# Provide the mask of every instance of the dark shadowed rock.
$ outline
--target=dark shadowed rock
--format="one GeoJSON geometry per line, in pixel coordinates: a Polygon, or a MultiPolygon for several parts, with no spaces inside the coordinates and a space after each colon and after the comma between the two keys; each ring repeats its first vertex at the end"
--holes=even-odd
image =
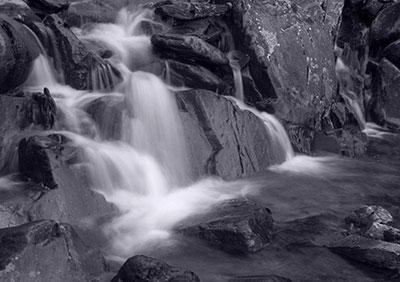
{"type": "Polygon", "coordinates": [[[372,23],[371,26],[370,37],[370,41],[373,46],[377,46],[381,44],[387,44],[394,41],[400,37],[400,16],[399,18],[400,10],[400,2],[390,6],[381,11],[372,23]]]}
{"type": "Polygon", "coordinates": [[[35,182],[43,185],[45,189],[53,189],[58,188],[58,184],[57,184],[53,174],[53,167],[62,160],[61,159],[63,148],[64,137],[60,135],[55,135],[51,136],[35,136],[22,139],[19,144],[18,149],[19,168],[21,173],[35,182]]]}
{"type": "Polygon", "coordinates": [[[400,39],[387,46],[384,50],[382,56],[389,60],[392,63],[398,68],[400,69],[400,39]]]}
{"type": "Polygon", "coordinates": [[[50,49],[50,55],[54,58],[56,67],[64,73],[66,83],[77,89],[88,89],[97,88],[100,84],[100,78],[106,81],[109,89],[119,77],[120,79],[118,71],[107,62],[102,59],[98,55],[88,51],[84,44],[65,26],[63,21],[56,15],[49,15],[44,20],[45,25],[52,31],[51,37],[55,42],[55,49],[50,49]]]}
{"type": "Polygon", "coordinates": [[[400,245],[395,243],[385,242],[368,238],[362,237],[358,235],[351,235],[332,243],[329,247],[332,251],[350,258],[370,265],[376,267],[390,269],[400,269],[400,245]]]}
{"type": "Polygon", "coordinates": [[[177,230],[185,235],[200,238],[214,246],[230,253],[250,253],[259,251],[268,245],[274,237],[274,222],[269,209],[263,207],[251,200],[244,198],[239,199],[229,200],[217,204],[211,208],[211,210],[202,215],[195,216],[184,221],[177,230]]]}
{"type": "Polygon", "coordinates": [[[273,275],[267,276],[258,276],[254,275],[256,276],[249,276],[237,277],[229,280],[229,282],[292,282],[292,280],[283,277],[277,276],[271,276],[273,275]]]}
{"type": "Polygon", "coordinates": [[[203,18],[199,19],[190,21],[186,21],[174,26],[166,32],[170,34],[176,34],[185,35],[196,36],[208,42],[212,40],[221,35],[221,31],[215,19],[209,18],[203,18]]]}
{"type": "Polygon", "coordinates": [[[64,10],[67,10],[69,6],[69,0],[24,0],[35,12],[36,13],[42,16],[48,15],[49,14],[58,13],[64,10]]]}
{"type": "Polygon", "coordinates": [[[211,45],[199,38],[195,36],[189,36],[174,34],[159,34],[152,36],[151,41],[157,53],[164,57],[177,59],[178,60],[184,60],[207,63],[211,64],[222,65],[228,64],[228,60],[224,54],[217,48],[211,45]]]}
{"type": "Polygon", "coordinates": [[[139,282],[137,281],[146,282],[201,282],[197,275],[190,271],[183,269],[171,266],[164,262],[160,260],[155,259],[144,256],[139,255],[130,258],[126,261],[119,271],[117,276],[111,282],[139,282]]]}
{"type": "Polygon", "coordinates": [[[3,15],[0,15],[0,94],[5,93],[10,90],[15,88],[25,82],[28,77],[32,63],[39,53],[39,49],[35,40],[23,26],[23,25],[3,15]]]}
{"type": "MultiPolygon", "coordinates": [[[[233,0],[232,24],[237,46],[245,53],[250,55],[250,71],[259,91],[263,95],[262,99],[255,97],[254,99],[248,98],[255,105],[260,102],[277,101],[274,105],[278,117],[293,124],[299,124],[318,129],[314,123],[331,101],[336,88],[335,63],[333,48],[336,32],[344,1],[338,0],[326,2],[316,1],[283,1],[233,0]]],[[[221,0],[217,3],[227,3],[221,0]]]]}
{"type": "Polygon", "coordinates": [[[232,101],[205,90],[190,90],[176,93],[180,110],[180,115],[183,123],[186,140],[193,169],[192,174],[197,177],[209,174],[218,175],[227,179],[233,179],[254,174],[261,171],[266,171],[270,165],[283,162],[286,156],[282,149],[274,146],[272,139],[265,128],[264,124],[259,118],[249,111],[240,110],[232,101]]]}
{"type": "Polygon", "coordinates": [[[221,16],[231,9],[231,5],[225,4],[219,4],[219,5],[204,3],[193,3],[187,2],[181,1],[183,2],[177,2],[160,6],[155,9],[155,13],[159,15],[171,17],[180,20],[190,20],[207,17],[221,16]]]}
{"type": "Polygon", "coordinates": [[[70,227],[65,225],[61,225],[49,220],[37,221],[19,226],[10,228],[0,229],[0,281],[36,282],[53,281],[51,282],[72,281],[87,281],[96,277],[103,273],[105,268],[104,259],[101,254],[85,247],[70,227]]]}

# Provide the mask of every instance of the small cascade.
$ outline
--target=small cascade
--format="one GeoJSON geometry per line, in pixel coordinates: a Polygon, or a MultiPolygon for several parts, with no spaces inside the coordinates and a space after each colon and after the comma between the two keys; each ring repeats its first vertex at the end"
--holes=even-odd
{"type": "Polygon", "coordinates": [[[234,81],[235,89],[235,96],[238,100],[243,102],[244,100],[244,90],[242,76],[241,70],[242,66],[241,63],[239,55],[238,57],[238,52],[233,51],[228,53],[228,57],[230,65],[232,69],[234,81]]]}
{"type": "Polygon", "coordinates": [[[96,67],[91,70],[91,75],[90,79],[91,83],[91,87],[90,88],[95,91],[107,91],[112,90],[113,85],[115,85],[114,81],[118,81],[116,75],[113,70],[111,65],[107,62],[103,64],[97,64],[96,67]]]}
{"type": "Polygon", "coordinates": [[[54,74],[54,71],[51,66],[48,59],[45,55],[46,54],[40,54],[33,64],[33,69],[25,85],[27,87],[43,86],[46,87],[54,87],[57,83],[56,78],[54,74]]]}
{"type": "Polygon", "coordinates": [[[253,108],[234,98],[229,97],[227,98],[231,100],[242,110],[246,110],[251,112],[254,114],[264,122],[265,128],[267,131],[274,148],[273,151],[277,160],[287,161],[294,157],[294,151],[291,144],[290,140],[284,128],[280,122],[272,115],[265,112],[260,112],[254,108],[253,108]]]}

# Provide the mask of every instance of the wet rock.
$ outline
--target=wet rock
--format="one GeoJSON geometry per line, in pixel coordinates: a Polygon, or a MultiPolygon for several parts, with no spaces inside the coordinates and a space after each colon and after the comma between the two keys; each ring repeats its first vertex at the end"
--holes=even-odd
{"type": "Polygon", "coordinates": [[[14,19],[15,20],[24,22],[29,21],[40,21],[40,19],[30,8],[26,3],[21,0],[19,1],[8,0],[10,1],[2,1],[0,4],[0,10],[2,14],[14,19]]]}
{"type": "Polygon", "coordinates": [[[213,174],[228,179],[233,179],[254,174],[261,171],[266,171],[270,165],[283,162],[286,154],[279,148],[274,148],[272,140],[265,129],[265,125],[259,118],[249,111],[241,111],[232,101],[205,90],[190,90],[176,93],[177,97],[181,119],[183,123],[186,141],[188,145],[190,160],[193,169],[192,176],[197,177],[213,174]]]}
{"type": "Polygon", "coordinates": [[[180,281],[185,282],[199,282],[200,280],[197,275],[192,272],[188,270],[183,269],[171,266],[164,262],[156,259],[140,255],[129,258],[127,261],[126,261],[119,271],[117,276],[111,282],[134,282],[138,281],[147,282],[176,282],[180,281]]]}
{"type": "Polygon", "coordinates": [[[291,123],[318,129],[318,125],[314,123],[331,101],[336,89],[336,79],[334,65],[333,43],[337,32],[337,28],[343,5],[343,1],[333,1],[325,2],[321,5],[320,1],[299,2],[295,1],[275,1],[233,0],[232,26],[236,45],[241,47],[241,51],[250,55],[250,72],[262,96],[261,100],[258,96],[253,99],[255,104],[265,101],[276,100],[273,105],[279,118],[291,123]]]}
{"type": "Polygon", "coordinates": [[[400,19],[398,15],[400,14],[400,3],[396,3],[382,10],[372,23],[370,33],[370,42],[372,46],[376,46],[390,43],[394,41],[400,37],[400,19]]]}
{"type": "Polygon", "coordinates": [[[332,251],[350,258],[370,265],[376,267],[390,269],[400,269],[400,245],[395,243],[385,242],[368,238],[362,237],[358,235],[351,235],[331,244],[329,247],[332,251]]]}
{"type": "Polygon", "coordinates": [[[393,222],[393,218],[391,214],[387,210],[382,207],[378,206],[363,206],[358,209],[354,211],[351,215],[345,218],[346,223],[353,224],[357,227],[363,228],[369,226],[374,223],[385,224],[390,224],[393,222]]]}
{"type": "Polygon", "coordinates": [[[229,280],[229,282],[292,282],[292,280],[282,277],[278,276],[274,276],[270,275],[272,276],[249,276],[237,277],[229,280]]]}
{"type": "Polygon", "coordinates": [[[208,42],[212,41],[212,40],[221,35],[221,31],[217,24],[215,20],[210,18],[203,18],[199,19],[190,21],[186,21],[174,26],[170,29],[168,31],[169,34],[177,34],[191,36],[195,36],[200,38],[208,42]]]}
{"type": "Polygon", "coordinates": [[[53,174],[53,167],[62,160],[61,159],[63,148],[64,137],[60,135],[55,135],[51,136],[35,136],[22,139],[19,144],[18,149],[19,168],[21,173],[30,179],[31,179],[37,183],[42,184],[45,189],[54,189],[59,188],[53,174]]]}
{"type": "Polygon", "coordinates": [[[0,15],[0,94],[8,92],[10,90],[15,88],[25,82],[28,77],[32,63],[39,53],[39,48],[33,37],[23,26],[23,25],[4,15],[0,15]]]}
{"type": "Polygon", "coordinates": [[[366,17],[368,21],[370,21],[374,20],[381,10],[385,8],[386,5],[384,4],[389,4],[385,1],[375,0],[367,0],[363,5],[361,11],[362,15],[366,17]]]}
{"type": "Polygon", "coordinates": [[[108,139],[120,140],[122,136],[122,129],[124,110],[126,110],[126,104],[124,98],[121,96],[116,96],[108,95],[99,98],[93,101],[87,106],[86,111],[96,123],[99,130],[101,134],[103,139],[110,140],[108,139]]]}
{"type": "Polygon", "coordinates": [[[160,6],[155,9],[155,13],[162,16],[166,16],[174,18],[180,20],[190,20],[207,17],[211,17],[224,15],[228,11],[229,11],[232,5],[226,4],[220,4],[214,5],[216,4],[200,3],[191,3],[181,1],[183,2],[177,2],[160,6]]]}
{"type": "Polygon", "coordinates": [[[241,199],[228,200],[217,204],[204,214],[185,220],[177,230],[185,235],[203,239],[212,245],[227,252],[234,253],[251,253],[256,252],[266,247],[272,241],[274,234],[274,221],[269,210],[261,206],[257,203],[246,198],[239,198],[241,199]]]}
{"type": "Polygon", "coordinates": [[[120,78],[119,72],[106,61],[102,59],[97,55],[88,51],[84,44],[65,26],[63,21],[56,15],[49,15],[44,20],[45,25],[50,28],[52,33],[50,37],[55,41],[55,49],[50,49],[50,55],[54,58],[56,67],[64,73],[66,83],[77,89],[91,89],[96,88],[100,85],[100,81],[107,81],[108,88],[118,81],[114,80],[120,78]]]}
{"type": "Polygon", "coordinates": [[[36,282],[51,281],[55,282],[68,281],[88,281],[87,279],[93,278],[104,272],[104,258],[95,251],[89,250],[83,246],[70,227],[58,224],[53,221],[47,220],[42,221],[37,221],[19,226],[10,228],[0,229],[0,280],[5,281],[36,282]]]}
{"type": "Polygon", "coordinates": [[[178,60],[185,60],[197,62],[200,62],[218,65],[223,65],[228,64],[228,60],[224,54],[217,48],[211,45],[199,38],[194,36],[177,35],[167,34],[159,34],[152,36],[151,41],[157,53],[164,57],[177,59],[178,60]]]}
{"type": "Polygon", "coordinates": [[[62,11],[67,10],[69,6],[69,0],[24,0],[35,12],[36,13],[43,17],[49,14],[58,13],[62,11]]]}
{"type": "Polygon", "coordinates": [[[391,242],[398,241],[400,238],[400,231],[396,228],[389,226],[385,224],[374,222],[365,232],[363,235],[366,237],[379,240],[391,242]]]}
{"type": "Polygon", "coordinates": [[[400,39],[387,46],[384,50],[382,56],[389,60],[392,63],[398,68],[400,69],[400,39]]]}
{"type": "Polygon", "coordinates": [[[32,120],[34,124],[40,124],[45,129],[51,129],[54,125],[56,114],[56,104],[53,98],[51,97],[50,92],[46,87],[43,92],[36,92],[32,94],[32,98],[36,103],[33,104],[32,115],[32,120]]]}

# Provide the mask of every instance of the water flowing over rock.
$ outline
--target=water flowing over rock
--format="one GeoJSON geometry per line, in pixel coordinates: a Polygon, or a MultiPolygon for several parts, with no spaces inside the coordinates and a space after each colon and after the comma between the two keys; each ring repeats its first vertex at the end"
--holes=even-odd
{"type": "Polygon", "coordinates": [[[212,245],[227,252],[234,253],[250,253],[259,251],[268,245],[274,237],[274,221],[269,210],[263,207],[251,200],[245,199],[238,199],[230,200],[217,204],[203,215],[199,215],[188,219],[178,227],[178,231],[186,235],[203,239],[212,245]]]}
{"type": "Polygon", "coordinates": [[[111,282],[134,282],[138,281],[147,282],[176,282],[180,281],[185,282],[199,282],[200,280],[197,275],[190,271],[183,269],[175,267],[170,266],[166,263],[160,260],[143,256],[135,256],[128,259],[124,264],[119,271],[117,276],[111,282]]]}
{"type": "Polygon", "coordinates": [[[27,79],[30,72],[33,61],[39,53],[39,49],[35,40],[24,27],[23,25],[6,16],[0,15],[0,95],[21,85],[27,79]]]}
{"type": "Polygon", "coordinates": [[[190,158],[193,168],[193,173],[198,176],[209,174],[219,175],[227,179],[232,179],[242,176],[250,175],[258,172],[267,170],[270,165],[280,163],[284,161],[286,152],[282,154],[275,152],[281,152],[281,148],[275,148],[272,144],[272,138],[268,133],[263,123],[259,118],[249,111],[242,111],[238,108],[230,101],[211,92],[204,90],[192,90],[176,93],[180,107],[180,113],[184,128],[191,158],[190,158]]]}

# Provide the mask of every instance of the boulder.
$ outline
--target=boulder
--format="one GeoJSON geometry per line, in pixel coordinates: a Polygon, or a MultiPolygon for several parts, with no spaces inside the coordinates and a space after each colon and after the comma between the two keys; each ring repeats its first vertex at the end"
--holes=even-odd
{"type": "Polygon", "coordinates": [[[24,0],[32,9],[35,13],[43,17],[49,14],[58,13],[62,11],[67,10],[69,6],[69,0],[24,0]]]}
{"type": "Polygon", "coordinates": [[[27,31],[23,25],[8,17],[0,14],[0,95],[19,86],[25,82],[30,73],[33,61],[39,55],[39,47],[33,36],[27,31]]]}
{"type": "Polygon", "coordinates": [[[385,48],[382,54],[382,56],[386,58],[387,59],[399,69],[400,69],[400,39],[396,41],[395,41],[385,48]]]}
{"type": "Polygon", "coordinates": [[[374,223],[385,224],[390,224],[393,222],[393,218],[391,214],[387,210],[382,207],[378,206],[362,206],[354,211],[351,215],[345,218],[346,223],[350,224],[354,224],[354,226],[360,228],[364,228],[370,226],[374,223]]]}
{"type": "Polygon", "coordinates": [[[200,280],[196,274],[188,270],[183,269],[171,266],[164,262],[156,259],[140,255],[138,255],[128,259],[124,264],[119,271],[117,275],[111,282],[136,282],[138,281],[145,282],[200,282],[200,280]]]}
{"type": "Polygon", "coordinates": [[[160,54],[163,57],[194,62],[206,63],[216,65],[227,65],[229,62],[225,55],[217,48],[195,36],[190,36],[175,34],[157,34],[152,36],[151,42],[156,52],[160,54]]]}
{"type": "Polygon", "coordinates": [[[217,37],[221,35],[221,30],[216,20],[212,18],[203,18],[194,20],[181,22],[177,25],[174,26],[170,29],[168,31],[169,34],[177,34],[191,36],[195,36],[200,38],[208,42],[212,41],[217,37]]]}
{"type": "Polygon", "coordinates": [[[192,175],[199,177],[209,174],[218,175],[226,179],[233,179],[251,175],[261,171],[266,171],[271,165],[283,162],[286,157],[281,147],[276,147],[262,120],[250,111],[239,109],[232,101],[205,90],[190,90],[177,93],[178,104],[183,125],[191,163],[193,170],[192,175]]]}
{"type": "Polygon", "coordinates": [[[8,0],[4,1],[4,0],[0,3],[0,10],[2,14],[14,19],[15,20],[26,22],[27,21],[40,21],[40,19],[30,8],[23,0],[16,1],[14,0],[8,0]]]}
{"type": "Polygon", "coordinates": [[[23,175],[37,183],[42,185],[46,189],[54,189],[58,188],[58,185],[53,174],[53,168],[62,161],[62,154],[63,154],[65,138],[61,135],[51,135],[47,136],[34,136],[22,139],[19,144],[18,149],[19,170],[23,175]]]}
{"type": "Polygon", "coordinates": [[[351,235],[332,243],[329,247],[333,252],[340,254],[360,262],[368,264],[374,267],[396,270],[400,268],[400,245],[395,243],[385,242],[356,235],[351,235]]]}
{"type": "Polygon", "coordinates": [[[389,226],[388,225],[375,222],[362,235],[366,237],[379,240],[391,242],[395,242],[400,240],[400,230],[396,228],[389,226]]]}
{"type": "Polygon", "coordinates": [[[71,30],[67,28],[62,20],[55,14],[47,16],[44,20],[45,25],[51,30],[50,36],[55,43],[54,49],[50,48],[50,55],[54,58],[56,67],[64,73],[66,83],[75,88],[80,90],[98,88],[104,84],[110,89],[120,78],[119,73],[109,62],[105,61],[96,54],[89,52],[83,43],[73,34],[71,30]],[[106,83],[101,82],[106,80],[106,83]]]}
{"type": "Polygon", "coordinates": [[[193,3],[181,1],[180,2],[176,2],[170,3],[164,5],[160,5],[155,9],[155,13],[158,15],[170,17],[174,18],[178,20],[192,20],[200,18],[210,17],[214,17],[223,15],[231,9],[231,5],[225,4],[220,4],[198,3],[193,3]]]}
{"type": "Polygon", "coordinates": [[[230,253],[251,253],[256,252],[266,247],[272,241],[274,234],[274,222],[270,210],[261,206],[257,203],[246,198],[228,200],[217,204],[204,214],[192,217],[186,220],[177,228],[178,232],[190,237],[194,237],[202,239],[214,246],[230,253]]]}
{"type": "Polygon", "coordinates": [[[87,248],[80,242],[70,227],[58,224],[50,220],[44,220],[42,221],[37,221],[15,227],[0,229],[0,280],[5,281],[36,282],[53,281],[51,282],[72,281],[87,281],[105,272],[105,261],[101,254],[87,248]]]}
{"type": "MultiPolygon", "coordinates": [[[[232,28],[237,47],[243,52],[250,55],[250,71],[259,91],[263,95],[261,99],[257,97],[245,97],[255,105],[262,103],[270,103],[275,109],[278,117],[293,124],[299,124],[318,129],[316,122],[323,111],[330,103],[336,90],[335,59],[333,51],[333,43],[337,33],[338,24],[344,1],[336,0],[327,2],[315,1],[282,1],[232,0],[233,8],[230,25],[232,28]],[[272,103],[275,99],[276,103],[272,103]]],[[[221,0],[217,3],[225,3],[228,1],[221,0]]]]}
{"type": "Polygon", "coordinates": [[[375,47],[380,47],[378,46],[386,45],[400,38],[400,20],[399,16],[400,12],[400,3],[396,3],[389,6],[382,10],[371,24],[370,35],[370,44],[375,47]]]}

